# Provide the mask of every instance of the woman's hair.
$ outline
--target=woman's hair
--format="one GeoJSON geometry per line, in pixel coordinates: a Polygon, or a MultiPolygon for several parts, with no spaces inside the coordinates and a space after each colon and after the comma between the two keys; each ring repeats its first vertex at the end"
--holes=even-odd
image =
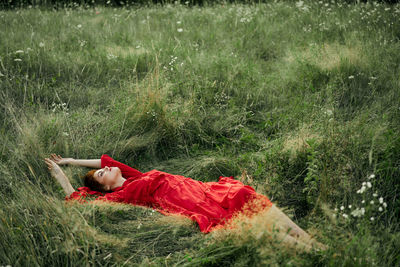
{"type": "Polygon", "coordinates": [[[102,193],[106,193],[111,192],[104,189],[104,186],[100,183],[94,178],[94,173],[98,170],[96,169],[92,169],[83,176],[82,177],[83,181],[84,179],[84,185],[92,190],[97,191],[102,193]]]}

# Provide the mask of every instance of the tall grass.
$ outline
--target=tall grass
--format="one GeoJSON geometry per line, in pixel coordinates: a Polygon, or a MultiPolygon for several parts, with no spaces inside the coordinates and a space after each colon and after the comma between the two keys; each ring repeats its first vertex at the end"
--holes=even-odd
{"type": "MultiPolygon", "coordinates": [[[[266,3],[244,5],[231,3],[199,6],[174,4],[115,8],[99,6],[91,8],[76,7],[53,10],[37,7],[0,11],[0,111],[1,127],[0,180],[1,186],[0,265],[149,265],[237,265],[369,265],[390,266],[399,265],[399,218],[400,139],[399,20],[400,6],[372,2],[353,4],[337,1],[273,1],[266,3]],[[98,158],[105,153],[144,172],[154,168],[204,181],[216,181],[219,176],[234,176],[267,196],[305,230],[330,247],[328,251],[304,253],[284,246],[268,237],[262,224],[240,231],[203,235],[193,221],[179,216],[168,218],[147,208],[121,204],[63,205],[64,191],[50,175],[42,160],[51,153],[76,158],[98,158]],[[368,210],[368,217],[351,217],[351,211],[362,206],[368,210]],[[367,180],[373,184],[363,193],[355,193],[367,180]],[[380,196],[388,203],[382,211],[378,210],[380,196]]],[[[63,167],[75,189],[82,185],[79,176],[86,168],[63,167]]]]}

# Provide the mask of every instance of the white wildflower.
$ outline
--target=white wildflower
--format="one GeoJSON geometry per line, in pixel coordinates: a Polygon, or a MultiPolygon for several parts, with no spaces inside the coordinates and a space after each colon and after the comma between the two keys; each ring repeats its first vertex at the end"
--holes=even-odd
{"type": "Polygon", "coordinates": [[[375,178],[375,174],[371,174],[368,178],[370,179],[375,178]]]}
{"type": "Polygon", "coordinates": [[[181,21],[178,21],[175,23],[180,24],[181,24],[181,21]]]}
{"type": "Polygon", "coordinates": [[[109,59],[109,60],[117,58],[118,57],[114,55],[110,53],[110,54],[107,55],[107,59],[109,59]]]}
{"type": "Polygon", "coordinates": [[[345,218],[348,218],[348,215],[344,213],[341,215],[345,218]]]}
{"type": "Polygon", "coordinates": [[[182,32],[184,30],[182,28],[178,28],[177,30],[178,32],[182,32]]]}
{"type": "Polygon", "coordinates": [[[81,28],[82,26],[83,25],[79,24],[78,23],[77,28],[81,28]]]}
{"type": "Polygon", "coordinates": [[[23,60],[19,58],[15,58],[17,59],[14,59],[14,61],[21,62],[23,60]]]}
{"type": "Polygon", "coordinates": [[[22,50],[18,50],[14,52],[17,54],[20,53],[24,53],[24,51],[22,50]]]}
{"type": "Polygon", "coordinates": [[[364,204],[365,202],[365,200],[361,200],[363,201],[360,203],[364,204]]]}
{"type": "Polygon", "coordinates": [[[373,193],[373,196],[376,197],[379,195],[377,193],[373,193]]]}
{"type": "Polygon", "coordinates": [[[44,47],[45,46],[44,42],[40,42],[39,45],[39,47],[44,47]]]}
{"type": "Polygon", "coordinates": [[[379,211],[383,211],[383,208],[381,207],[379,207],[379,211]]]}
{"type": "Polygon", "coordinates": [[[363,208],[361,209],[358,208],[354,210],[351,212],[351,215],[353,215],[353,217],[360,217],[364,214],[365,210],[363,208]]]}
{"type": "Polygon", "coordinates": [[[300,1],[296,3],[297,8],[298,7],[301,7],[302,6],[304,2],[302,1],[300,1]]]}
{"type": "Polygon", "coordinates": [[[340,209],[343,210],[344,210],[344,206],[341,206],[340,209]]]}
{"type": "Polygon", "coordinates": [[[371,217],[370,220],[373,221],[374,221],[374,217],[371,217]]]}
{"type": "Polygon", "coordinates": [[[380,197],[379,199],[379,203],[383,203],[383,197],[380,197]]]}
{"type": "Polygon", "coordinates": [[[372,200],[371,199],[370,204],[374,204],[374,201],[372,200]]]}
{"type": "Polygon", "coordinates": [[[350,208],[353,206],[351,205],[347,206],[350,208]]]}
{"type": "Polygon", "coordinates": [[[352,75],[347,78],[352,79],[355,77],[352,75]]]}
{"type": "Polygon", "coordinates": [[[367,185],[370,189],[372,186],[370,182],[367,182],[367,185]]]}
{"type": "Polygon", "coordinates": [[[63,136],[68,136],[70,135],[66,132],[63,132],[63,136]]]}
{"type": "Polygon", "coordinates": [[[386,209],[387,206],[386,201],[385,203],[384,201],[383,205],[386,209]]]}

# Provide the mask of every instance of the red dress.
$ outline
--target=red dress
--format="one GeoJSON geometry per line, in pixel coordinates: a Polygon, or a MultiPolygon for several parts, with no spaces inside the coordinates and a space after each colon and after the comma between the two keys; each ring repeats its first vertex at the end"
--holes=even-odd
{"type": "Polygon", "coordinates": [[[230,219],[235,212],[240,211],[244,204],[251,199],[261,200],[254,209],[253,213],[272,206],[272,202],[265,196],[256,192],[251,186],[245,185],[238,180],[234,180],[233,176],[227,177],[220,176],[218,182],[203,182],[179,175],[171,174],[154,169],[148,172],[144,173],[115,160],[105,153],[101,157],[101,169],[106,166],[113,167],[119,167],[123,177],[127,179],[122,186],[115,188],[109,193],[103,193],[91,190],[89,187],[79,187],[78,191],[74,191],[69,197],[65,197],[65,201],[74,200],[81,202],[87,202],[88,197],[94,196],[96,200],[102,200],[129,203],[135,205],[139,205],[152,208],[165,215],[172,214],[180,214],[188,217],[192,220],[197,222],[201,232],[206,233],[221,227],[230,219]]]}

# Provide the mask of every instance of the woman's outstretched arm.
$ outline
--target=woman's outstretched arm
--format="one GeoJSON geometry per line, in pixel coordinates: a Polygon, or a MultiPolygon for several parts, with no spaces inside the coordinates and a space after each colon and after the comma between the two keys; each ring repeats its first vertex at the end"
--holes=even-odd
{"type": "Polygon", "coordinates": [[[68,178],[64,173],[61,168],[57,165],[57,163],[52,160],[48,158],[45,158],[44,160],[46,164],[47,164],[52,176],[53,177],[59,182],[64,190],[64,191],[68,197],[75,191],[70,182],[68,178]]]}
{"type": "Polygon", "coordinates": [[[80,166],[94,168],[101,168],[101,159],[79,159],[67,158],[63,158],[59,155],[57,155],[53,153],[52,155],[51,153],[51,159],[58,164],[63,165],[69,164],[70,165],[80,166]]]}

